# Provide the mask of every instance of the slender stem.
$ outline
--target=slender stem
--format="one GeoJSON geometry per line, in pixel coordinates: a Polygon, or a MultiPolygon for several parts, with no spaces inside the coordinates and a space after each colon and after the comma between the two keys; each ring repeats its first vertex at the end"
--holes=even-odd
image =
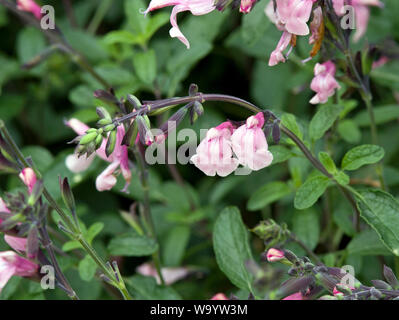
{"type": "MultiPolygon", "coordinates": [[[[144,208],[143,212],[145,221],[146,221],[150,235],[154,239],[158,242],[153,221],[152,219],[150,205],[149,194],[148,175],[148,171],[146,167],[145,162],[141,153],[135,145],[132,149],[138,164],[140,172],[142,188],[143,188],[144,196],[143,202],[144,208]]],[[[164,277],[163,279],[160,257],[160,253],[159,248],[152,256],[157,273],[163,285],[165,284],[164,277]]]]}
{"type": "MultiPolygon", "coordinates": [[[[82,233],[72,220],[60,207],[45,187],[43,190],[43,195],[47,200],[51,206],[55,209],[60,216],[62,220],[71,233],[74,238],[81,244],[83,248],[91,257],[95,261],[98,266],[110,280],[113,285],[120,290],[122,294],[125,299],[131,299],[130,295],[126,294],[126,290],[125,285],[122,278],[118,282],[114,275],[94,249],[84,238],[82,233]]],[[[25,167],[32,167],[26,160],[24,156],[9,133],[2,120],[0,118],[0,131],[9,146],[12,150],[15,156],[21,164],[25,167]]],[[[36,169],[32,168],[39,179],[42,177],[40,172],[36,169]]]]}
{"type": "Polygon", "coordinates": [[[322,265],[323,265],[322,261],[318,258],[318,256],[303,243],[295,234],[291,233],[290,234],[290,239],[295,242],[304,249],[309,256],[316,261],[317,264],[322,265]]]}
{"type": "Polygon", "coordinates": [[[55,270],[58,275],[61,282],[63,286],[67,291],[68,296],[72,299],[75,300],[79,300],[79,299],[75,292],[69,283],[61,269],[56,258],[55,254],[53,249],[52,242],[47,231],[46,226],[44,223],[43,225],[38,228],[40,234],[42,239],[42,243],[44,247],[47,251],[49,255],[50,259],[55,270]]]}
{"type": "Polygon", "coordinates": [[[108,11],[109,8],[112,3],[112,0],[103,0],[97,9],[87,29],[88,33],[95,34],[101,22],[105,16],[108,11]]]}
{"type": "MultiPolygon", "coordinates": [[[[220,101],[227,102],[238,105],[247,109],[254,113],[263,112],[264,110],[245,100],[233,96],[217,94],[207,94],[199,93],[194,96],[173,98],[156,101],[145,101],[143,107],[137,111],[131,113],[114,120],[114,123],[118,125],[123,122],[134,118],[138,115],[146,114],[152,111],[171,106],[192,102],[197,100],[202,103],[208,101],[220,101]]],[[[324,175],[335,182],[337,186],[350,203],[356,214],[355,219],[355,225],[359,227],[359,218],[360,214],[355,201],[350,193],[337,183],[333,177],[324,167],[318,159],[314,157],[310,150],[306,146],[295,134],[283,125],[280,124],[281,131],[289,137],[294,142],[316,169],[320,171],[324,175]]],[[[274,120],[278,119],[272,112],[268,111],[272,119],[274,120]]]]}

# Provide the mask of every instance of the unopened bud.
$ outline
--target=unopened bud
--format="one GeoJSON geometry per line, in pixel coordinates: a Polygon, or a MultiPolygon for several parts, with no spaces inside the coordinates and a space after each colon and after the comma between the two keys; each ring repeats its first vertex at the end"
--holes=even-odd
{"type": "Polygon", "coordinates": [[[109,132],[114,130],[116,126],[114,125],[116,124],[110,124],[108,125],[107,125],[103,128],[104,132],[109,132]]]}
{"type": "Polygon", "coordinates": [[[98,107],[97,106],[96,111],[98,115],[101,119],[112,119],[112,118],[108,111],[103,107],[98,107]]]}
{"type": "Polygon", "coordinates": [[[191,96],[195,96],[198,92],[198,86],[195,84],[191,84],[189,88],[189,95],[191,96]]]}
{"type": "Polygon", "coordinates": [[[267,254],[266,256],[268,261],[270,262],[274,262],[282,260],[285,256],[284,257],[284,252],[280,250],[274,248],[270,248],[267,252],[267,254]]]}
{"type": "Polygon", "coordinates": [[[85,135],[81,137],[80,141],[79,142],[80,145],[84,145],[88,144],[93,141],[97,138],[97,130],[89,132],[90,128],[85,135]]]}
{"type": "Polygon", "coordinates": [[[108,118],[104,118],[102,119],[101,119],[96,123],[100,126],[104,126],[108,125],[112,123],[112,119],[108,118]]]}
{"type": "Polygon", "coordinates": [[[115,129],[113,132],[112,130],[109,134],[106,146],[106,153],[107,157],[108,157],[112,154],[114,150],[116,145],[117,135],[117,133],[115,129]]]}
{"type": "Polygon", "coordinates": [[[398,280],[393,272],[391,268],[390,268],[385,265],[384,266],[383,273],[385,278],[390,285],[395,289],[397,289],[399,288],[399,284],[398,280]]]}

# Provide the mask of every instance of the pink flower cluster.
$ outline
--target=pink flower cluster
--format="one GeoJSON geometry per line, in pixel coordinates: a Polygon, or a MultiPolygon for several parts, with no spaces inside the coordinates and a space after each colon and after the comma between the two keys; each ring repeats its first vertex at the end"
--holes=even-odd
{"type": "MultiPolygon", "coordinates": [[[[36,257],[32,256],[25,258],[16,253],[16,252],[23,254],[27,252],[27,239],[13,236],[5,235],[4,240],[17,252],[11,251],[0,252],[0,292],[4,287],[12,276],[29,277],[35,275],[38,269],[38,265],[30,260],[36,260],[36,257]]],[[[31,168],[26,168],[20,173],[20,178],[28,188],[28,192],[31,193],[36,182],[36,176],[34,172],[31,168]]],[[[9,213],[10,211],[2,199],[0,197],[0,212],[9,213]]],[[[3,222],[0,218],[0,224],[3,222]]]]}
{"type": "MultiPolygon", "coordinates": [[[[190,11],[194,15],[198,16],[207,14],[211,12],[216,9],[215,0],[151,0],[151,1],[148,7],[144,12],[144,14],[165,7],[169,6],[173,6],[172,12],[170,18],[170,22],[172,26],[169,33],[172,38],[178,38],[189,50],[190,46],[190,43],[181,31],[177,23],[177,13],[185,11],[190,11]]],[[[240,8],[240,12],[245,13],[249,13],[257,0],[241,0],[240,8]]]]}
{"type": "Polygon", "coordinates": [[[355,15],[356,29],[353,39],[356,42],[360,40],[360,39],[366,32],[370,15],[370,11],[368,6],[374,6],[383,7],[383,3],[378,0],[332,0],[335,12],[339,16],[346,14],[345,9],[345,5],[350,5],[353,7],[355,15]]]}
{"type": "Polygon", "coordinates": [[[196,150],[196,154],[190,158],[191,162],[208,176],[215,176],[216,174],[223,177],[232,173],[240,164],[246,166],[252,170],[259,170],[272,164],[273,157],[269,150],[265,135],[262,129],[264,122],[264,118],[263,113],[259,113],[248,118],[245,124],[236,129],[230,122],[225,122],[216,127],[209,130],[205,138],[199,145],[196,150]]]}
{"type": "Polygon", "coordinates": [[[276,48],[272,53],[269,60],[269,66],[274,66],[281,62],[285,62],[286,58],[283,53],[292,41],[294,41],[295,36],[304,36],[309,34],[309,28],[307,24],[310,18],[313,4],[316,0],[276,0],[276,8],[274,8],[274,0],[270,1],[265,10],[266,14],[269,18],[276,26],[280,31],[284,31],[276,48]]]}
{"type": "MultiPolygon", "coordinates": [[[[122,145],[122,141],[125,133],[124,127],[122,125],[117,128],[117,136],[115,149],[111,155],[107,157],[105,152],[107,141],[107,139],[104,140],[100,148],[95,153],[88,157],[78,157],[76,154],[70,155],[66,158],[66,165],[71,172],[78,173],[85,171],[92,163],[96,155],[103,159],[111,164],[96,178],[96,187],[98,191],[110,190],[117,182],[116,174],[117,174],[119,168],[126,182],[124,190],[126,190],[131,181],[131,174],[128,157],[128,151],[126,146],[122,145]]],[[[85,123],[73,118],[65,123],[79,135],[84,135],[89,128],[85,123]]]]}

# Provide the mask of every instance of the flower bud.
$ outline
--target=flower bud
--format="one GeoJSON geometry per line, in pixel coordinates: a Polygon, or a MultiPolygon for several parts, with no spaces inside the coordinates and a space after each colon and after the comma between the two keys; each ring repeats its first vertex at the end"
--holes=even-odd
{"type": "Polygon", "coordinates": [[[116,145],[117,136],[117,132],[115,129],[113,132],[112,130],[109,134],[106,146],[106,148],[105,152],[107,156],[108,157],[112,154],[114,150],[116,145]]]}
{"type": "Polygon", "coordinates": [[[80,145],[86,145],[93,141],[97,138],[97,130],[89,132],[89,130],[88,129],[88,133],[81,137],[80,141],[79,142],[80,145]]]}
{"type": "Polygon", "coordinates": [[[98,135],[95,141],[96,149],[100,148],[103,141],[103,137],[100,133],[100,135],[98,135]]]}
{"type": "Polygon", "coordinates": [[[195,96],[198,92],[198,86],[195,84],[191,84],[189,88],[189,95],[191,96],[195,96]]]}
{"type": "Polygon", "coordinates": [[[103,107],[97,107],[96,110],[98,116],[102,119],[107,119],[111,120],[112,118],[108,111],[103,107]]]}
{"type": "Polygon", "coordinates": [[[116,124],[110,124],[108,125],[107,125],[103,128],[104,132],[109,132],[114,130],[116,126],[114,125],[116,124]]]}
{"type": "Polygon", "coordinates": [[[372,283],[375,288],[379,289],[388,290],[392,290],[392,288],[389,284],[384,281],[380,280],[371,280],[372,283]]]}
{"type": "Polygon", "coordinates": [[[62,198],[66,206],[73,215],[76,213],[76,207],[74,197],[67,178],[61,179],[60,177],[60,189],[62,198]]]}
{"type": "Polygon", "coordinates": [[[127,101],[131,104],[132,108],[137,110],[138,109],[142,106],[141,102],[140,101],[136,96],[129,94],[127,96],[127,101]]]}
{"type": "Polygon", "coordinates": [[[266,256],[268,261],[270,262],[274,262],[282,260],[285,256],[284,257],[284,252],[280,250],[274,248],[270,248],[267,252],[267,254],[266,256]]]}
{"type": "Polygon", "coordinates": [[[106,103],[110,103],[117,104],[119,103],[118,99],[111,93],[107,91],[100,89],[95,91],[94,90],[93,96],[94,94],[94,97],[106,103]]]}
{"type": "Polygon", "coordinates": [[[37,180],[35,172],[30,168],[29,167],[23,169],[19,176],[20,178],[23,182],[28,188],[29,193],[32,193],[33,188],[35,185],[37,180]]]}
{"type": "Polygon", "coordinates": [[[272,136],[275,143],[278,144],[280,140],[281,135],[279,123],[280,122],[276,121],[273,123],[272,132],[272,136]]]}
{"type": "Polygon", "coordinates": [[[135,144],[138,132],[138,126],[136,121],[132,122],[129,127],[122,140],[122,142],[121,144],[130,147],[128,146],[132,146],[135,144]]]}
{"type": "Polygon", "coordinates": [[[108,125],[112,123],[112,119],[107,118],[103,118],[101,119],[96,123],[100,126],[104,126],[108,125]]]}
{"type": "Polygon", "coordinates": [[[150,145],[154,142],[154,138],[152,133],[150,130],[148,123],[144,117],[142,116],[137,116],[136,119],[138,127],[139,136],[140,142],[144,145],[150,145]]]}
{"type": "Polygon", "coordinates": [[[399,284],[398,280],[393,272],[391,268],[390,268],[385,265],[384,266],[383,273],[385,278],[390,285],[395,289],[397,289],[399,288],[399,284]]]}

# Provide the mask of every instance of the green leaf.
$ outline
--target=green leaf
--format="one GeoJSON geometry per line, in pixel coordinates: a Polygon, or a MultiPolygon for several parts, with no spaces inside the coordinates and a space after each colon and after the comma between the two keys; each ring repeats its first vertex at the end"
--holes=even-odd
{"type": "Polygon", "coordinates": [[[337,105],[322,105],[312,119],[309,126],[309,135],[312,140],[317,140],[321,138],[328,129],[330,129],[333,124],[340,114],[344,107],[337,105]]]}
{"type": "Polygon", "coordinates": [[[302,140],[303,138],[303,134],[296,120],[296,119],[295,115],[287,113],[284,113],[282,117],[281,118],[281,124],[288,128],[290,130],[297,136],[302,140]]]}
{"type": "Polygon", "coordinates": [[[66,252],[70,251],[75,249],[82,248],[81,244],[76,240],[71,240],[66,242],[65,242],[63,246],[62,245],[62,250],[66,252]]]}
{"type": "Polygon", "coordinates": [[[141,236],[137,234],[133,233],[123,234],[112,239],[108,246],[110,254],[118,256],[146,256],[152,254],[158,250],[158,245],[154,239],[146,236],[141,236]]]}
{"type": "Polygon", "coordinates": [[[167,236],[162,243],[162,257],[163,265],[170,267],[175,267],[180,265],[184,255],[190,236],[190,227],[186,226],[176,226],[169,231],[167,236]]]}
{"type": "Polygon", "coordinates": [[[215,223],[213,231],[213,243],[216,260],[220,269],[224,272],[231,282],[239,288],[252,292],[252,276],[245,267],[245,263],[253,258],[250,249],[247,229],[242,221],[239,210],[235,207],[227,207],[219,215],[215,223]]]}
{"type": "Polygon", "coordinates": [[[91,281],[93,278],[97,269],[97,266],[93,259],[88,255],[86,255],[84,259],[80,261],[78,268],[81,279],[85,281],[91,281]]]}
{"type": "Polygon", "coordinates": [[[295,213],[292,220],[293,226],[292,230],[299,239],[311,250],[312,250],[316,247],[319,240],[320,230],[319,217],[316,211],[312,209],[309,209],[295,213]]]}
{"type": "Polygon", "coordinates": [[[153,50],[149,50],[144,52],[136,52],[133,57],[133,64],[138,77],[147,84],[152,84],[156,76],[157,66],[155,51],[153,50]]]}
{"type": "MultiPolygon", "coordinates": [[[[270,20],[268,19],[265,20],[265,15],[263,10],[253,10],[248,14],[242,16],[241,34],[245,41],[250,45],[252,45],[258,41],[263,35],[265,31],[269,28],[270,24],[270,20]]],[[[266,7],[266,1],[262,0],[257,5],[260,7],[266,7]]]]}
{"type": "Polygon", "coordinates": [[[50,152],[46,149],[42,147],[38,146],[27,146],[22,149],[24,156],[31,156],[33,161],[37,168],[40,172],[46,172],[48,168],[53,164],[54,158],[50,152]]]}
{"type": "MultiPolygon", "coordinates": [[[[385,106],[374,107],[373,109],[376,124],[382,124],[395,120],[399,117],[399,105],[387,105],[385,106]]],[[[367,111],[363,111],[359,113],[358,113],[354,120],[356,124],[362,127],[365,127],[370,125],[370,119],[369,115],[367,111]]]]}
{"type": "Polygon", "coordinates": [[[356,170],[364,165],[376,163],[384,157],[385,153],[383,148],[379,146],[375,145],[362,145],[354,148],[348,151],[343,158],[341,166],[343,170],[356,170]]]}
{"type": "Polygon", "coordinates": [[[361,138],[361,132],[356,123],[353,121],[349,119],[344,119],[338,123],[338,125],[337,129],[339,134],[345,141],[349,143],[354,144],[359,142],[361,138]]]}
{"type": "MultiPolygon", "coordinates": [[[[28,27],[23,29],[18,35],[17,40],[17,52],[19,59],[21,63],[25,63],[29,61],[44,51],[46,47],[46,42],[44,37],[42,33],[38,30],[32,27],[28,27]]],[[[43,70],[43,66],[41,64],[33,69],[37,70],[43,70]]]]}
{"type": "Polygon", "coordinates": [[[304,183],[297,191],[294,201],[294,205],[296,209],[302,210],[310,207],[323,195],[329,184],[329,178],[322,176],[314,176],[308,178],[304,183]]]}
{"type": "Polygon", "coordinates": [[[369,190],[359,191],[356,196],[357,200],[357,204],[361,214],[361,217],[375,230],[384,244],[397,256],[399,256],[399,202],[390,194],[380,190],[374,189],[367,189],[369,190]]]}
{"type": "Polygon", "coordinates": [[[90,227],[87,231],[86,235],[86,240],[91,244],[95,237],[101,232],[104,227],[104,224],[101,222],[97,222],[90,226],[90,227]]]}
{"type": "Polygon", "coordinates": [[[105,44],[109,45],[117,43],[133,44],[137,43],[137,37],[136,37],[130,32],[126,30],[115,30],[117,31],[112,31],[106,34],[106,35],[103,40],[105,44]]]}
{"type": "Polygon", "coordinates": [[[250,198],[247,205],[248,210],[254,211],[261,209],[270,204],[284,197],[292,192],[291,188],[286,183],[277,181],[275,182],[271,182],[265,185],[256,191],[250,198]]]}
{"type": "Polygon", "coordinates": [[[292,157],[296,155],[288,149],[283,146],[279,145],[274,145],[269,147],[269,151],[272,153],[273,157],[272,165],[284,162],[291,158],[292,157]]]}
{"type": "Polygon", "coordinates": [[[387,248],[381,241],[377,233],[373,230],[365,230],[355,236],[350,242],[346,248],[348,255],[389,255],[390,251],[387,248]]]}
{"type": "Polygon", "coordinates": [[[325,168],[330,174],[334,174],[337,173],[337,169],[335,163],[327,152],[320,152],[318,156],[319,158],[319,159],[325,168]]]}
{"type": "Polygon", "coordinates": [[[344,186],[349,184],[350,182],[350,178],[345,172],[341,171],[337,172],[339,173],[334,174],[334,178],[339,184],[344,186]]]}
{"type": "Polygon", "coordinates": [[[182,300],[181,296],[171,287],[157,285],[156,280],[152,277],[148,277],[140,275],[136,275],[126,279],[126,284],[128,288],[130,293],[138,300],[182,300]]]}

